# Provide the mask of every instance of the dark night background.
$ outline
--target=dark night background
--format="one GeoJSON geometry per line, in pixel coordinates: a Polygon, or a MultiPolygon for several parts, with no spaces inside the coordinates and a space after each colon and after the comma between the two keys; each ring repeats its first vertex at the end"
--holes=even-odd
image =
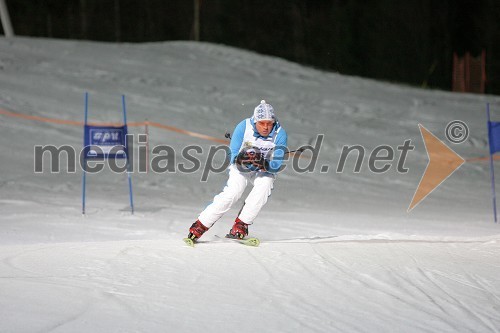
{"type": "MultiPolygon", "coordinates": [[[[284,58],[314,67],[346,74],[404,83],[416,86],[451,90],[453,52],[463,55],[466,51],[476,56],[486,49],[486,93],[500,94],[500,0],[317,0],[201,0],[201,40],[238,47],[284,58]]],[[[117,42],[142,42],[193,39],[194,0],[6,0],[15,35],[117,42]]]]}

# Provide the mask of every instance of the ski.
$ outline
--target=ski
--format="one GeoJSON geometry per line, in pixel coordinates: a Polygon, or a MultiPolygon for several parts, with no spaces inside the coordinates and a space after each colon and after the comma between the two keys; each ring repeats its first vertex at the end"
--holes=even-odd
{"type": "Polygon", "coordinates": [[[247,246],[258,247],[260,244],[260,240],[257,238],[253,237],[241,239],[227,237],[223,237],[216,235],[214,236],[218,238],[224,240],[236,242],[247,246]]]}
{"type": "Polygon", "coordinates": [[[205,241],[203,240],[198,242],[189,238],[183,238],[184,243],[188,246],[190,247],[194,247],[198,243],[211,243],[215,242],[218,243],[221,241],[227,241],[235,242],[239,243],[243,245],[255,247],[259,246],[260,242],[260,240],[259,239],[254,237],[242,239],[237,239],[225,237],[220,237],[222,236],[215,235],[216,238],[220,240],[220,241],[205,241]]]}

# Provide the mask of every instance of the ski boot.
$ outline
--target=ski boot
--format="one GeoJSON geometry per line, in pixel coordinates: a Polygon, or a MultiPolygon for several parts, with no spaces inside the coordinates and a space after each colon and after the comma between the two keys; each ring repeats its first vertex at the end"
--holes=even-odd
{"type": "Polygon", "coordinates": [[[231,230],[230,231],[226,236],[226,238],[241,239],[242,239],[248,235],[248,224],[245,223],[238,218],[236,218],[235,222],[231,230]]]}
{"type": "Polygon", "coordinates": [[[205,227],[198,219],[195,223],[193,223],[189,230],[189,232],[188,237],[183,239],[186,244],[190,246],[194,246],[194,244],[198,238],[200,238],[209,228],[205,227]]]}

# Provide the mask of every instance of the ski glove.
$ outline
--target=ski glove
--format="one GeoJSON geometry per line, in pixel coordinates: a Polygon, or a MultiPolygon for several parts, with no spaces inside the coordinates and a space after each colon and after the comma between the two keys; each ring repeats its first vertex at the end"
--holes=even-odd
{"type": "Polygon", "coordinates": [[[269,162],[267,159],[266,160],[262,154],[259,154],[258,157],[257,157],[253,160],[252,165],[256,167],[258,170],[263,171],[267,171],[269,168],[269,162]]]}
{"type": "Polygon", "coordinates": [[[258,170],[263,171],[267,171],[269,167],[269,161],[265,159],[263,155],[258,148],[254,147],[250,147],[242,150],[237,156],[235,160],[236,166],[241,166],[248,171],[256,171],[258,170]]]}

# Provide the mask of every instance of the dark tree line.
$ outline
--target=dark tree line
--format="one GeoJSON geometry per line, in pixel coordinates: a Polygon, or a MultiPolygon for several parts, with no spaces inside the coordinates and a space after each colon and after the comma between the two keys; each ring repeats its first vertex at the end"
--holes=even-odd
{"type": "MultiPolygon", "coordinates": [[[[453,53],[479,55],[484,48],[487,55],[487,92],[500,94],[500,0],[302,0],[200,0],[201,40],[235,46],[285,58],[315,67],[342,73],[450,90],[453,53]]],[[[194,0],[7,0],[15,33],[19,35],[121,42],[136,42],[193,39],[194,0]]]]}

